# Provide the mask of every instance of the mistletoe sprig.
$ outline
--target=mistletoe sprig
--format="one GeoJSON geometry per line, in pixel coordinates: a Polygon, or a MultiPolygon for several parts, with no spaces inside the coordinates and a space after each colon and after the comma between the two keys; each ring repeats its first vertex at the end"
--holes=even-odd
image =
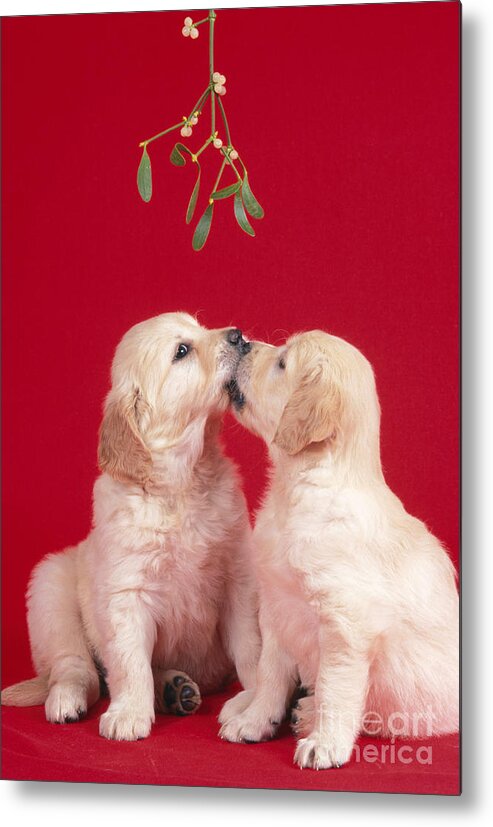
{"type": "Polygon", "coordinates": [[[226,77],[214,69],[214,27],[217,15],[214,10],[210,10],[207,17],[195,22],[189,17],[185,18],[181,34],[194,40],[199,37],[199,26],[209,22],[209,83],[188,115],[179,122],[139,144],[143,149],[137,175],[137,186],[143,200],[148,203],[152,196],[152,175],[148,144],[178,129],[183,138],[190,138],[208,102],[211,106],[211,128],[210,135],[201,147],[194,151],[181,142],[176,143],[171,152],[170,161],[176,166],[185,166],[187,159],[197,166],[197,178],[187,207],[186,224],[190,223],[194,215],[200,189],[202,169],[199,160],[203,153],[210,148],[217,150],[221,160],[219,171],[206,208],[196,227],[192,241],[193,249],[197,251],[203,248],[207,240],[211,226],[216,202],[232,198],[235,218],[241,229],[250,236],[256,236],[246,214],[256,219],[261,219],[265,213],[251,190],[246,165],[232,142],[230,130],[222,98],[226,93],[226,77]],[[224,174],[228,168],[234,175],[233,183],[219,188],[224,174]],[[216,104],[222,121],[225,141],[222,140],[216,127],[216,104]]]}

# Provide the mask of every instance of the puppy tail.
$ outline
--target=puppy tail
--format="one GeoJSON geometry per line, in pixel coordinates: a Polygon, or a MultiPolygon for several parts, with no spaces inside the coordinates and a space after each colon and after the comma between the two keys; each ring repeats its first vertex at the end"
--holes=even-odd
{"type": "Polygon", "coordinates": [[[44,704],[48,695],[48,675],[40,675],[36,677],[13,685],[1,691],[0,701],[2,705],[24,707],[44,704]]]}

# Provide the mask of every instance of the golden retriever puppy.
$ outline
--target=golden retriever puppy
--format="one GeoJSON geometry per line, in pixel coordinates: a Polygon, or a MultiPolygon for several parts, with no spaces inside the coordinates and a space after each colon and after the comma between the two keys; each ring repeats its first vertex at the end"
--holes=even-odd
{"type": "Polygon", "coordinates": [[[255,524],[254,541],[259,588],[262,647],[255,690],[248,689],[229,701],[220,713],[221,737],[231,741],[258,741],[270,738],[283,717],[298,679],[309,693],[299,701],[293,719],[298,740],[295,758],[300,767],[336,768],[349,760],[358,733],[411,737],[454,732],[458,726],[458,597],[453,566],[442,546],[421,521],[409,515],[386,484],[381,467],[379,445],[380,412],[372,367],[361,353],[345,341],[317,330],[292,337],[280,349],[254,342],[250,353],[240,362],[232,395],[238,420],[267,442],[272,464],[270,486],[255,524]]]}
{"type": "Polygon", "coordinates": [[[99,697],[101,672],[107,681],[111,702],[100,720],[100,734],[110,739],[133,740],[148,736],[155,717],[155,709],[187,714],[200,704],[199,686],[204,693],[218,689],[236,672],[244,687],[253,687],[260,645],[255,588],[251,567],[251,532],[246,505],[234,464],[224,455],[219,440],[221,418],[229,403],[227,386],[248,346],[237,329],[207,330],[186,313],[164,314],[137,325],[125,334],[116,351],[112,368],[112,386],[106,400],[99,445],[99,465],[102,473],[95,483],[93,528],[87,539],[77,546],[45,557],[33,572],[28,592],[28,623],[33,661],[38,677],[3,691],[2,703],[22,706],[45,702],[46,718],[54,723],[78,720],[99,697]]]}

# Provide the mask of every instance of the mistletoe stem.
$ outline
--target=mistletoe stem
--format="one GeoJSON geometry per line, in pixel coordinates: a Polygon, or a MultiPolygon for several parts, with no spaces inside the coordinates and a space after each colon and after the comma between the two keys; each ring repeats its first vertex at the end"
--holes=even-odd
{"type": "Polygon", "coordinates": [[[189,118],[193,116],[196,111],[200,111],[200,109],[203,105],[207,99],[211,91],[210,86],[208,86],[204,91],[197,102],[193,108],[189,118]]]}
{"type": "Polygon", "coordinates": [[[224,107],[219,96],[217,99],[222,118],[224,125],[226,133],[227,142],[230,147],[231,145],[231,137],[228,123],[225,112],[224,107]]]}
{"type": "Polygon", "coordinates": [[[183,121],[178,122],[180,123],[174,125],[163,131],[146,140],[139,143],[139,147],[145,146],[149,143],[165,135],[174,130],[183,126],[183,121]]]}
{"type": "Polygon", "coordinates": [[[239,182],[242,183],[242,179],[241,176],[236,168],[234,163],[229,157],[226,149],[222,148],[221,147],[221,152],[222,152],[225,158],[225,162],[227,162],[232,168],[236,175],[239,182]]]}
{"type": "MultiPolygon", "coordinates": [[[[145,146],[149,143],[161,137],[178,128],[183,126],[184,121],[182,120],[180,123],[176,124],[144,141],[139,143],[139,147],[145,146]]],[[[200,110],[200,107],[204,104],[208,97],[211,92],[210,85],[204,91],[196,103],[191,112],[189,116],[188,121],[193,116],[195,112],[200,110]]]]}
{"type": "Polygon", "coordinates": [[[212,192],[216,192],[218,186],[224,170],[226,163],[226,158],[224,158],[217,178],[212,192]]]}
{"type": "Polygon", "coordinates": [[[242,166],[244,175],[247,175],[247,169],[240,155],[238,158],[238,159],[242,166]]]}
{"type": "Polygon", "coordinates": [[[213,137],[209,137],[205,142],[201,148],[195,153],[195,158],[198,158],[207,147],[213,140],[213,137]]]}
{"type": "Polygon", "coordinates": [[[212,92],[211,109],[211,134],[214,135],[215,129],[215,100],[216,96],[213,90],[214,85],[213,81],[214,67],[214,25],[216,17],[215,10],[211,9],[208,16],[210,26],[209,31],[209,61],[210,87],[212,92]]]}

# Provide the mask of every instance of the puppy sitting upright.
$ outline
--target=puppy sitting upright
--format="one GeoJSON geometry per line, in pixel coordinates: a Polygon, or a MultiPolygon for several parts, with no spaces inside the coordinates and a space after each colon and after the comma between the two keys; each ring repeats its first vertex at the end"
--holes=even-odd
{"type": "Polygon", "coordinates": [[[248,346],[237,329],[207,330],[186,313],[164,314],[132,327],[118,346],[112,368],[112,381],[100,433],[99,464],[103,473],[94,485],[94,526],[86,541],[59,554],[48,555],[34,570],[28,593],[28,622],[33,660],[38,677],[3,691],[1,703],[17,705],[45,704],[47,720],[60,723],[77,720],[99,696],[99,672],[104,674],[112,701],[100,720],[100,733],[109,739],[134,740],[149,735],[156,709],[187,714],[200,704],[199,687],[206,692],[218,689],[236,671],[244,687],[253,687],[259,649],[256,598],[251,575],[251,532],[244,498],[233,463],[224,456],[218,439],[222,415],[229,404],[226,388],[248,346]]]}
{"type": "Polygon", "coordinates": [[[309,693],[300,700],[293,719],[299,739],[294,759],[301,767],[336,768],[349,760],[358,733],[415,736],[455,732],[458,726],[458,598],[453,567],[444,549],[421,521],[409,515],[385,482],[380,462],[379,441],[380,413],[372,367],[359,351],[339,338],[315,331],[295,336],[279,349],[256,342],[239,366],[232,394],[238,420],[267,442],[272,463],[270,488],[257,519],[254,535],[260,595],[260,623],[263,642],[255,691],[248,689],[226,703],[220,715],[222,737],[231,741],[258,741],[271,737],[283,717],[298,678],[309,693]]]}

